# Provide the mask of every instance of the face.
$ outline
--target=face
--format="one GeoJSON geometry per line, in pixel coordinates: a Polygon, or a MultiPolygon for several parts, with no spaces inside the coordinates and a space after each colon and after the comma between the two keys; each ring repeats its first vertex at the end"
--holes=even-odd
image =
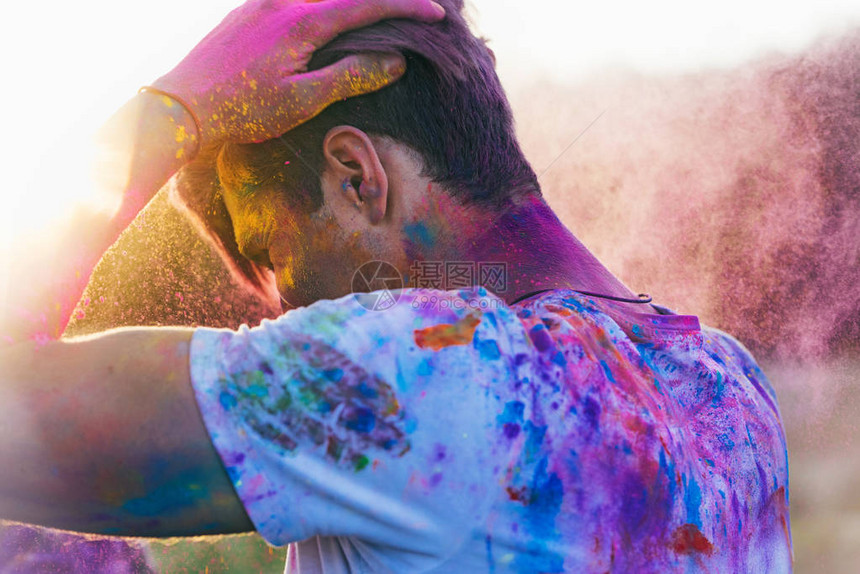
{"type": "Polygon", "coordinates": [[[349,293],[348,269],[355,268],[355,262],[367,256],[356,235],[341,227],[327,205],[312,213],[298,208],[284,197],[283,189],[266,188],[251,194],[225,190],[224,199],[231,217],[238,246],[242,255],[260,265],[271,269],[284,306],[288,308],[308,305],[319,299],[336,298],[349,293]]]}
{"type": "Polygon", "coordinates": [[[224,200],[232,221],[237,243],[242,254],[255,263],[271,269],[285,308],[305,306],[321,299],[335,299],[351,293],[356,272],[364,263],[386,260],[405,274],[416,254],[424,251],[430,246],[421,244],[430,234],[414,234],[415,225],[433,226],[420,220],[426,217],[427,193],[418,194],[419,189],[426,190],[429,182],[420,176],[420,166],[411,154],[396,145],[370,138],[358,130],[345,127],[332,129],[324,142],[326,165],[319,183],[324,205],[313,212],[303,206],[297,190],[286,190],[281,186],[224,190],[224,200]]]}

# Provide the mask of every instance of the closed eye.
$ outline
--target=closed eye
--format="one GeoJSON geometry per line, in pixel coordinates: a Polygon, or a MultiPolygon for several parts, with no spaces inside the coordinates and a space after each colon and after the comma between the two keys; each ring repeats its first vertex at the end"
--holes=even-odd
{"type": "Polygon", "coordinates": [[[268,249],[260,249],[250,250],[246,249],[242,254],[248,259],[256,264],[267,268],[273,271],[273,265],[269,257],[269,253],[268,249]]]}
{"type": "Polygon", "coordinates": [[[240,241],[238,247],[242,256],[256,264],[273,270],[273,265],[269,257],[268,242],[268,233],[263,234],[255,234],[250,240],[240,241]]]}

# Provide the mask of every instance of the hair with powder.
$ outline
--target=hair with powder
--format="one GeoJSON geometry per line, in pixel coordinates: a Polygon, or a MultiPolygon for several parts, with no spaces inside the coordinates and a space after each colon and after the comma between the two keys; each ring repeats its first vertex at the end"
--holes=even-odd
{"type": "Polygon", "coordinates": [[[181,170],[175,186],[175,196],[204,233],[212,239],[231,268],[256,288],[262,283],[261,269],[239,255],[228,214],[221,198],[221,189],[247,189],[265,185],[279,185],[298,209],[315,211],[322,203],[319,177],[323,167],[322,141],[329,130],[338,125],[351,125],[371,135],[386,136],[411,149],[421,161],[424,174],[461,202],[492,209],[501,207],[519,194],[540,194],[539,184],[517,141],[511,108],[495,70],[494,58],[484,40],[473,35],[463,14],[463,0],[439,0],[448,11],[444,21],[432,24],[403,19],[389,20],[342,35],[316,52],[308,68],[312,70],[329,65],[349,54],[371,51],[404,53],[408,70],[399,81],[377,92],[337,102],[317,116],[279,138],[256,144],[224,144],[203,150],[196,160],[181,170]]]}

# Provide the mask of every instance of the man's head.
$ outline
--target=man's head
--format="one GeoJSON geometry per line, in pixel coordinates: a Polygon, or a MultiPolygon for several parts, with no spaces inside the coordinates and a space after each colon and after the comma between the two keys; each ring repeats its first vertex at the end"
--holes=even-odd
{"type": "Polygon", "coordinates": [[[395,19],[342,35],[315,54],[309,68],[321,68],[349,54],[368,51],[402,52],[408,64],[404,78],[379,92],[338,102],[310,121],[279,138],[256,144],[228,144],[209,150],[184,169],[176,186],[182,201],[215,240],[234,269],[253,286],[262,287],[270,277],[264,267],[273,266],[280,295],[293,306],[348,294],[353,274],[364,262],[385,259],[407,273],[412,260],[432,257],[442,259],[456,255],[457,237],[468,235],[471,213],[501,213],[527,195],[540,195],[536,177],[517,144],[511,111],[495,71],[493,53],[471,33],[462,14],[462,0],[441,0],[448,14],[442,23],[430,24],[395,19]]]}

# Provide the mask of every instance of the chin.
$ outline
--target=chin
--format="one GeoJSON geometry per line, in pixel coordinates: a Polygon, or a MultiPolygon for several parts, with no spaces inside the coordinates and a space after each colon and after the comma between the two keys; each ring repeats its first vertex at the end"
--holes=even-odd
{"type": "Polygon", "coordinates": [[[309,304],[304,297],[300,297],[293,291],[280,291],[280,305],[283,312],[284,312],[306,306],[309,304]]]}
{"type": "Polygon", "coordinates": [[[284,289],[279,291],[279,297],[281,309],[285,312],[290,310],[309,306],[318,301],[324,299],[337,298],[321,293],[315,289],[302,289],[293,288],[289,289],[284,289]]]}
{"type": "Polygon", "coordinates": [[[285,311],[292,309],[309,306],[320,300],[334,300],[352,294],[351,284],[331,270],[337,268],[330,264],[326,266],[294,268],[290,274],[276,275],[281,280],[277,286],[277,295],[280,301],[281,308],[285,311]]]}

